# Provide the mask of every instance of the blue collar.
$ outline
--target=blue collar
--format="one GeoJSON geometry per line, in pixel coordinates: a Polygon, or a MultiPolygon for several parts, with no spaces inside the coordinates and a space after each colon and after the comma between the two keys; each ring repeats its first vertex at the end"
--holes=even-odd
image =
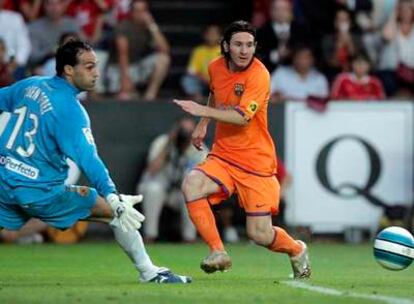
{"type": "Polygon", "coordinates": [[[56,75],[52,78],[53,82],[57,84],[58,86],[69,90],[75,96],[77,95],[82,91],[80,90],[71,84],[65,79],[56,75]]]}

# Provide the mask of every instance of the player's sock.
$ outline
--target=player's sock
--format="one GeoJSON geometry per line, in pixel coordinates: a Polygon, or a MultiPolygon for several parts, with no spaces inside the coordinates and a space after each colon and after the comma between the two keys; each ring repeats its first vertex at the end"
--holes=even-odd
{"type": "Polygon", "coordinates": [[[197,230],[203,239],[209,247],[211,251],[223,251],[224,247],[217,228],[215,218],[207,199],[199,199],[191,202],[187,202],[187,207],[189,215],[197,230]]]}
{"type": "Polygon", "coordinates": [[[134,264],[137,269],[140,273],[141,278],[145,281],[155,276],[157,272],[160,268],[154,265],[151,260],[146,251],[144,243],[142,238],[138,230],[130,232],[124,232],[121,228],[117,219],[111,220],[110,226],[114,233],[116,240],[129,257],[134,264]]]}
{"type": "Polygon", "coordinates": [[[297,242],[283,229],[279,227],[273,227],[275,232],[275,234],[274,238],[272,242],[268,247],[268,249],[275,252],[279,252],[286,253],[290,256],[295,256],[301,253],[302,249],[303,249],[301,245],[297,242]]]}

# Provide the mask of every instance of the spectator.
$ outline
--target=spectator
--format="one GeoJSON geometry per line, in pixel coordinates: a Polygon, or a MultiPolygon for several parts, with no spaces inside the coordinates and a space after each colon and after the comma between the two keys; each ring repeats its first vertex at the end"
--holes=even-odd
{"type": "Polygon", "coordinates": [[[299,42],[299,41],[304,44],[310,44],[309,38],[310,36],[306,29],[293,20],[292,3],[287,0],[274,0],[271,5],[270,16],[271,14],[271,20],[258,30],[257,37],[259,47],[259,54],[270,73],[281,63],[285,62],[291,54],[291,48],[299,42]]]}
{"type": "Polygon", "coordinates": [[[295,17],[303,23],[306,23],[310,25],[312,30],[311,34],[316,41],[320,42],[320,38],[329,33],[332,33],[333,29],[335,14],[338,9],[345,9],[357,14],[361,12],[371,11],[373,2],[390,1],[388,0],[315,0],[294,0],[295,17]]]}
{"type": "Polygon", "coordinates": [[[309,98],[317,98],[324,99],[328,97],[328,83],[326,77],[314,68],[314,59],[312,51],[308,46],[301,46],[293,51],[293,64],[290,66],[281,66],[274,71],[271,76],[271,87],[272,101],[287,101],[292,100],[301,101],[305,101],[309,98]]]}
{"type": "Polygon", "coordinates": [[[152,101],[158,96],[159,90],[167,74],[170,62],[169,45],[165,37],[149,11],[147,0],[134,0],[131,4],[131,13],[129,18],[123,21],[115,28],[115,47],[110,57],[110,64],[108,68],[109,91],[112,93],[118,92],[118,98],[122,100],[130,100],[136,92],[136,85],[147,84],[143,99],[152,101]]]}
{"type": "MultiPolygon", "coordinates": [[[[44,59],[46,60],[39,65],[34,71],[36,75],[50,76],[54,76],[56,73],[56,62],[54,54],[50,54],[50,57],[44,59]]],[[[57,44],[59,46],[63,44],[72,39],[77,40],[75,39],[79,39],[79,37],[78,33],[72,32],[68,32],[70,33],[65,33],[61,35],[57,44]]]]}
{"type": "Polygon", "coordinates": [[[360,38],[353,29],[353,22],[349,11],[345,9],[339,9],[336,13],[334,22],[335,30],[334,34],[327,35],[323,38],[322,45],[322,49],[325,69],[329,80],[332,80],[339,72],[350,71],[351,65],[350,61],[352,57],[362,49],[362,43],[360,38]]]}
{"type": "Polygon", "coordinates": [[[257,28],[259,28],[263,26],[270,18],[269,14],[270,10],[270,1],[268,0],[257,0],[253,1],[253,10],[251,23],[257,28]]]}
{"type": "Polygon", "coordinates": [[[7,52],[5,43],[0,37],[0,88],[3,87],[7,86],[13,83],[14,81],[11,71],[10,65],[6,59],[6,54],[7,52]]]}
{"type": "Polygon", "coordinates": [[[363,38],[364,47],[366,50],[372,63],[375,65],[378,63],[379,50],[381,49],[382,41],[382,32],[383,28],[393,14],[395,10],[398,0],[377,0],[372,2],[372,11],[363,12],[356,16],[356,21],[360,27],[363,31],[362,40],[363,38]]]}
{"type": "Polygon", "coordinates": [[[132,0],[115,0],[114,6],[112,10],[112,22],[115,24],[128,18],[130,14],[130,9],[132,0]]]}
{"type": "Polygon", "coordinates": [[[414,88],[414,3],[409,0],[400,0],[396,10],[388,22],[384,27],[382,34],[383,47],[379,59],[379,67],[380,71],[379,75],[384,83],[388,95],[412,95],[414,88]]]}
{"type": "Polygon", "coordinates": [[[101,41],[104,22],[104,17],[105,13],[109,12],[113,4],[114,0],[72,0],[69,4],[66,14],[71,17],[74,18],[81,27],[82,36],[86,38],[89,43],[96,47],[99,43],[101,41]]]}
{"type": "Polygon", "coordinates": [[[294,8],[295,20],[302,25],[307,26],[310,30],[310,38],[315,43],[317,58],[321,56],[320,48],[322,44],[322,38],[326,35],[333,32],[333,28],[335,13],[338,8],[343,6],[334,0],[293,0],[294,8]]]}
{"type": "Polygon", "coordinates": [[[221,34],[220,26],[215,25],[210,25],[204,30],[203,37],[204,42],[192,51],[186,74],[182,78],[181,84],[186,95],[193,100],[201,103],[203,96],[207,96],[209,92],[209,81],[208,64],[214,59],[220,56],[220,46],[219,42],[221,34]]]}
{"type": "Polygon", "coordinates": [[[0,37],[5,43],[7,52],[6,59],[9,63],[9,68],[13,74],[16,81],[24,77],[25,67],[28,60],[31,49],[31,46],[26,25],[21,15],[18,13],[11,11],[2,9],[5,0],[0,0],[0,37]]]}
{"type": "MultiPolygon", "coordinates": [[[[75,19],[81,27],[82,35],[90,44],[94,46],[95,51],[98,61],[98,69],[100,74],[104,75],[107,62],[108,62],[109,52],[105,45],[107,37],[105,37],[104,29],[105,19],[105,14],[113,7],[115,0],[72,0],[68,7],[67,14],[75,19]]],[[[106,90],[104,82],[104,77],[100,77],[97,82],[94,94],[96,98],[98,94],[104,94],[106,90]]]]}
{"type": "Polygon", "coordinates": [[[137,188],[137,192],[144,194],[144,200],[143,207],[146,219],[144,223],[145,235],[148,241],[153,241],[158,238],[159,226],[159,220],[163,206],[167,204],[179,210],[181,214],[181,224],[182,236],[184,241],[194,241],[196,237],[196,231],[191,221],[188,216],[184,198],[180,188],[184,175],[192,168],[206,158],[207,152],[206,146],[202,151],[198,151],[191,143],[191,135],[195,127],[195,122],[190,118],[181,118],[169,133],[160,135],[153,141],[150,147],[147,162],[147,166],[142,179],[137,188]]]}
{"type": "Polygon", "coordinates": [[[44,6],[45,12],[45,16],[35,21],[29,25],[30,38],[32,43],[33,49],[30,60],[32,64],[38,64],[54,54],[58,41],[62,34],[70,32],[80,33],[80,27],[74,19],[64,16],[67,5],[65,0],[45,0],[44,6]]]}
{"type": "Polygon", "coordinates": [[[381,100],[385,98],[384,89],[381,82],[377,77],[369,75],[370,67],[370,62],[367,56],[363,54],[357,54],[352,61],[352,73],[346,72],[339,74],[332,85],[331,99],[360,100],[366,101],[367,100],[381,100]]]}
{"type": "Polygon", "coordinates": [[[12,10],[18,12],[20,12],[24,18],[25,21],[29,23],[37,19],[40,15],[42,7],[42,0],[21,0],[17,1],[13,0],[5,0],[4,3],[3,8],[8,10],[12,10]]]}

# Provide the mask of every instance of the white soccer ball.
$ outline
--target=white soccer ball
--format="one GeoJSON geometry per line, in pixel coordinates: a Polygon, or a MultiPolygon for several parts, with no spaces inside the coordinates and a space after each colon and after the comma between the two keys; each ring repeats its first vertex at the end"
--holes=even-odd
{"type": "Polygon", "coordinates": [[[385,268],[391,270],[401,270],[407,268],[411,264],[414,259],[414,237],[409,231],[403,228],[394,226],[383,229],[376,237],[374,245],[374,255],[378,263],[385,268]]]}

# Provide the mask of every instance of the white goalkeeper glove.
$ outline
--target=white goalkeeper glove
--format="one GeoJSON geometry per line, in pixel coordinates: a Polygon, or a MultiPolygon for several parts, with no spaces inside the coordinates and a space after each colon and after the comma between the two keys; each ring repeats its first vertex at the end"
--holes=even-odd
{"type": "Polygon", "coordinates": [[[145,219],[144,215],[137,211],[133,206],[138,203],[140,203],[143,199],[143,195],[118,195],[114,193],[110,193],[106,198],[107,203],[109,204],[114,214],[114,217],[118,219],[122,230],[125,232],[133,231],[139,229],[145,219]]]}

